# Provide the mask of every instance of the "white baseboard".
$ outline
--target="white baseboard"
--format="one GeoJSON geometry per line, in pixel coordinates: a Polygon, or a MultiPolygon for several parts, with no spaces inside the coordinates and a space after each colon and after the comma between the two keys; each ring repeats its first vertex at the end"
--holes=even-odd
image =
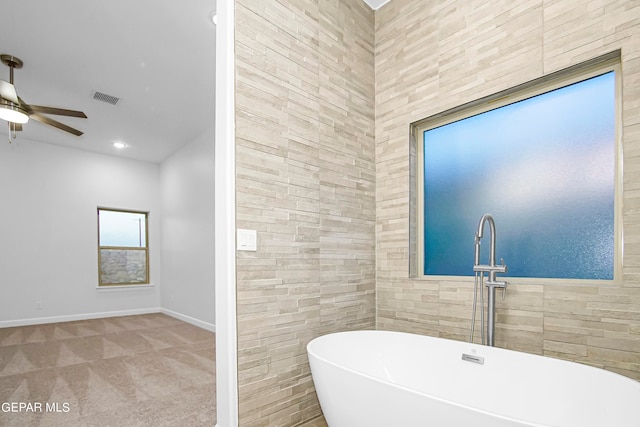
{"type": "Polygon", "coordinates": [[[156,313],[163,312],[159,306],[154,308],[137,309],[113,311],[107,312],[87,313],[71,315],[67,315],[35,318],[23,319],[0,321],[0,328],[24,326],[73,321],[95,319],[99,318],[118,317],[133,315],[156,313]]]}
{"type": "Polygon", "coordinates": [[[215,333],[216,332],[216,328],[215,324],[207,322],[179,313],[161,307],[160,312],[167,315],[183,321],[215,333]]]}
{"type": "Polygon", "coordinates": [[[154,308],[123,310],[116,311],[91,313],[87,313],[72,315],[68,315],[23,319],[0,321],[0,328],[35,325],[43,324],[64,322],[104,318],[146,314],[157,313],[162,313],[215,333],[216,329],[215,324],[207,322],[179,313],[160,307],[154,307],[154,308]]]}

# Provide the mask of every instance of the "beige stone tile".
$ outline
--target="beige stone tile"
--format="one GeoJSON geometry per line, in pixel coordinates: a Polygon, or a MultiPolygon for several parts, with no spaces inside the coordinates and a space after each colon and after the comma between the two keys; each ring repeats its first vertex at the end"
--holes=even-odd
{"type": "Polygon", "coordinates": [[[418,304],[420,290],[408,276],[409,220],[409,124],[448,109],[615,50],[621,49],[623,81],[623,213],[624,253],[622,283],[609,285],[546,283],[509,283],[506,300],[497,302],[497,345],[517,350],[567,359],[618,371],[638,378],[637,365],[631,362],[637,354],[638,309],[637,292],[640,287],[640,144],[640,62],[640,4],[619,0],[608,0],[577,5],[563,0],[539,1],[442,2],[426,4],[411,0],[394,0],[376,12],[376,211],[376,269],[377,327],[467,340],[470,322],[471,288],[462,283],[445,283],[436,278],[426,280],[421,293],[430,304],[418,304]]]}
{"type": "Polygon", "coordinates": [[[315,335],[343,329],[376,327],[467,340],[472,292],[468,282],[409,279],[409,123],[617,49],[622,51],[624,154],[623,198],[624,266],[621,285],[510,284],[505,301],[498,300],[496,340],[499,346],[576,361],[638,377],[640,261],[640,83],[640,3],[621,0],[582,3],[560,0],[437,2],[393,0],[373,14],[361,0],[340,0],[321,3],[310,0],[277,1],[236,0],[237,227],[258,229],[260,249],[257,253],[238,253],[238,311],[241,425],[250,426],[292,426],[321,415],[304,360],[304,344],[315,335]]]}

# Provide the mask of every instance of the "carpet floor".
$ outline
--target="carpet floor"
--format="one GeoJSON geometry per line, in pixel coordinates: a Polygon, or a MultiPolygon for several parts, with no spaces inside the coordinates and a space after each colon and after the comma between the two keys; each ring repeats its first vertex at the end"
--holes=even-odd
{"type": "Polygon", "coordinates": [[[0,330],[0,426],[27,426],[31,427],[138,426],[214,426],[216,418],[215,407],[215,337],[213,333],[162,314],[140,315],[8,328],[0,330]]]}

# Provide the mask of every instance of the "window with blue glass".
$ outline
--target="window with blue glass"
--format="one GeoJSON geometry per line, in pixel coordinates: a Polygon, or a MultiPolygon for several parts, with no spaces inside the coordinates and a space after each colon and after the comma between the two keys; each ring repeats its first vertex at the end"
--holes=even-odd
{"type": "Polygon", "coordinates": [[[481,215],[489,212],[494,217],[498,236],[497,245],[498,257],[504,257],[509,267],[508,276],[537,278],[613,280],[616,268],[616,171],[617,167],[616,116],[616,71],[612,70],[490,110],[435,127],[421,126],[418,135],[421,189],[418,201],[421,211],[421,255],[424,275],[473,276],[474,236],[481,215]]]}

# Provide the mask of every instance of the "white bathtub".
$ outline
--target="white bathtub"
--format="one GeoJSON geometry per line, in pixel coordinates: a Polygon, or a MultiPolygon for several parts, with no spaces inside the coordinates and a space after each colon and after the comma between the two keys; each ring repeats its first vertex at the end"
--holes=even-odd
{"type": "Polygon", "coordinates": [[[533,426],[556,427],[640,427],[640,383],[618,374],[580,364],[508,350],[419,335],[382,331],[356,331],[325,335],[310,342],[307,348],[314,383],[326,421],[330,427],[440,427],[444,426],[497,427],[533,426]]]}

